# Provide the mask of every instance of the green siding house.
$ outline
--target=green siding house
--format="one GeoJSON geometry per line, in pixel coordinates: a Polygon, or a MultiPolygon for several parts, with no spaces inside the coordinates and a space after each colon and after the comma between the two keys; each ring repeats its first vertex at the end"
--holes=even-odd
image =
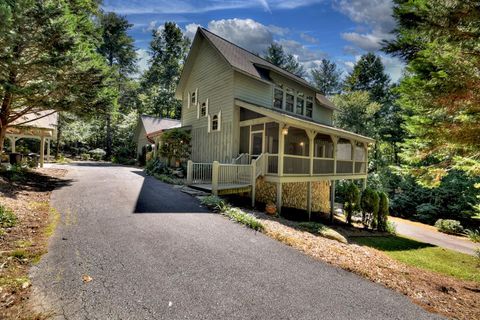
{"type": "Polygon", "coordinates": [[[285,206],[319,212],[328,212],[332,210],[331,199],[334,192],[333,180],[346,179],[367,179],[367,148],[373,139],[333,127],[334,105],[305,80],[278,67],[203,28],[198,28],[175,95],[182,100],[182,127],[189,127],[192,135],[192,147],[191,158],[188,163],[187,180],[190,185],[210,191],[214,194],[243,193],[249,191],[253,202],[275,202],[279,210],[285,206]]]}

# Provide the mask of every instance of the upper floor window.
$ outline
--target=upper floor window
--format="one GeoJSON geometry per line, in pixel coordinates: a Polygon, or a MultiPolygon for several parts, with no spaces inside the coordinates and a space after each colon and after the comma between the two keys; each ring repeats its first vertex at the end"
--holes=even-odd
{"type": "Polygon", "coordinates": [[[191,95],[191,99],[190,101],[191,105],[195,105],[196,103],[196,92],[192,92],[191,95]]]}
{"type": "Polygon", "coordinates": [[[201,106],[200,113],[200,117],[202,117],[206,116],[207,110],[206,102],[203,102],[201,106]]]}
{"type": "Polygon", "coordinates": [[[285,106],[285,110],[289,112],[293,112],[294,110],[294,99],[295,99],[293,90],[291,90],[287,89],[286,93],[285,106]]]}
{"type": "Polygon", "coordinates": [[[304,101],[303,97],[297,96],[296,105],[296,113],[300,115],[303,115],[304,113],[304,101]]]}
{"type": "Polygon", "coordinates": [[[274,107],[279,109],[283,109],[283,90],[279,89],[280,88],[275,88],[274,91],[274,107]]]}
{"type": "Polygon", "coordinates": [[[218,116],[216,115],[214,115],[212,119],[212,124],[211,128],[213,128],[210,130],[214,131],[217,131],[218,129],[218,116]]]}
{"type": "Polygon", "coordinates": [[[305,115],[310,118],[314,117],[313,116],[313,97],[309,96],[306,97],[305,111],[305,115]]]}

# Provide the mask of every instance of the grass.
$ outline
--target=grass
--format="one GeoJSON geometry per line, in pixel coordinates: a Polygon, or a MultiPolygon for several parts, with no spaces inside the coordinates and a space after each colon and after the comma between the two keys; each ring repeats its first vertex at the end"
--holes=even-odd
{"type": "Polygon", "coordinates": [[[395,236],[389,236],[387,237],[357,237],[352,239],[358,244],[374,248],[384,252],[392,258],[412,266],[452,276],[459,279],[480,282],[480,262],[478,258],[465,254],[424,243],[403,237],[395,236]]]}
{"type": "Polygon", "coordinates": [[[233,208],[228,210],[224,213],[224,214],[228,216],[229,218],[250,228],[259,231],[263,231],[264,227],[262,223],[253,216],[240,210],[240,209],[233,208]]]}
{"type": "Polygon", "coordinates": [[[48,237],[52,236],[55,231],[57,225],[60,219],[60,215],[58,211],[56,209],[52,208],[50,208],[50,221],[48,225],[46,227],[44,231],[44,234],[48,237]]]}

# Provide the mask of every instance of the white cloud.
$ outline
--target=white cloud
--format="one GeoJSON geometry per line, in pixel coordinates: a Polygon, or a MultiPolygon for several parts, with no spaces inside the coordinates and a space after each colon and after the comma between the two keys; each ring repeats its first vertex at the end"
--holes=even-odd
{"type": "Polygon", "coordinates": [[[304,40],[310,43],[314,44],[319,42],[317,38],[314,37],[309,35],[309,34],[302,32],[301,34],[300,32],[300,37],[304,40]]]}
{"type": "Polygon", "coordinates": [[[316,60],[320,60],[326,56],[323,52],[319,51],[315,51],[311,50],[301,43],[295,40],[279,39],[278,43],[282,45],[286,52],[295,56],[299,62],[303,63],[307,63],[312,62],[316,60]]]}
{"type": "Polygon", "coordinates": [[[380,34],[375,33],[377,32],[361,34],[356,32],[351,32],[347,33],[341,33],[341,37],[350,42],[355,46],[366,51],[375,51],[381,49],[382,46],[381,41],[386,39],[390,39],[390,37],[380,34]]]}
{"type": "Polygon", "coordinates": [[[144,71],[148,69],[149,65],[150,54],[149,54],[147,50],[143,49],[139,49],[137,50],[136,50],[138,62],[137,61],[138,67],[138,73],[139,75],[143,74],[144,71]]]}
{"type": "Polygon", "coordinates": [[[402,76],[404,71],[405,65],[401,60],[396,57],[384,56],[386,55],[380,55],[381,59],[385,67],[385,70],[387,74],[389,74],[393,82],[397,82],[402,76]]]}

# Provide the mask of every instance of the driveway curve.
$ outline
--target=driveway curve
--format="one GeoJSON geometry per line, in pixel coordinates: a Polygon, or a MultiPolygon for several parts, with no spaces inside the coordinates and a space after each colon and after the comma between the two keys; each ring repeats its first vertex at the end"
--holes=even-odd
{"type": "Polygon", "coordinates": [[[36,302],[40,308],[53,309],[57,319],[381,319],[440,319],[441,317],[428,313],[401,295],[353,274],[312,259],[296,250],[217,215],[208,213],[195,199],[150,177],[145,177],[139,169],[105,164],[85,164],[69,165],[68,178],[75,181],[69,186],[55,191],[52,196],[53,205],[61,214],[61,221],[49,246],[49,252],[32,273],[36,302]],[[88,276],[93,280],[83,283],[82,276],[88,276]]]}

